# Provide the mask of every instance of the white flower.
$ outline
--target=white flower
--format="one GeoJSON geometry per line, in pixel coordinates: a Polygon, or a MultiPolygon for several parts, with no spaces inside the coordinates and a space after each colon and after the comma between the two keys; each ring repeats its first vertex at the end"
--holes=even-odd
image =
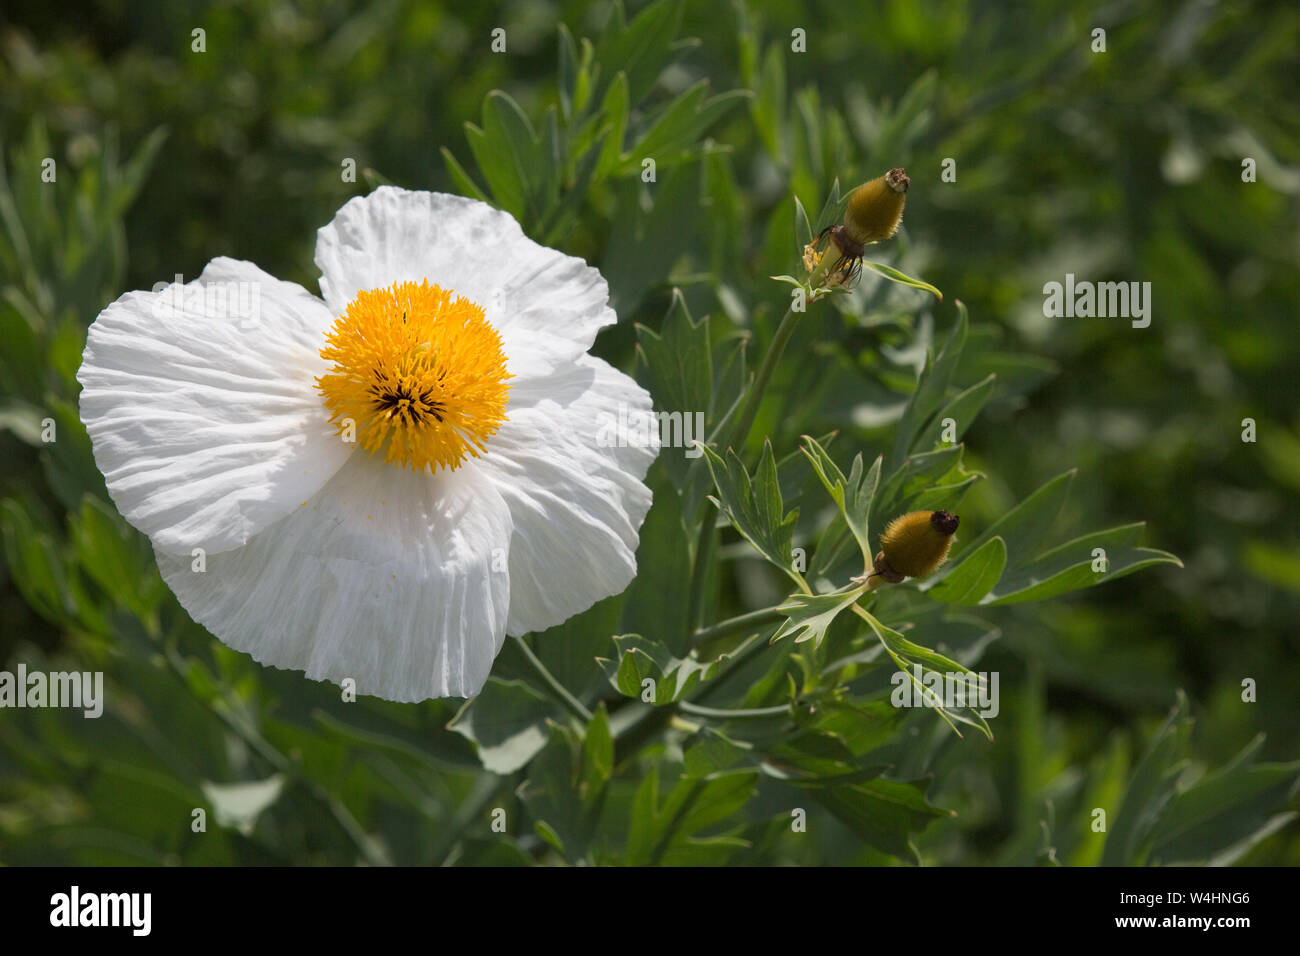
{"type": "Polygon", "coordinates": [[[634,575],[638,530],[652,499],[643,481],[658,443],[606,448],[596,438],[599,422],[620,405],[650,415],[650,396],[627,376],[587,353],[599,329],[616,321],[602,276],[581,260],[537,245],[507,213],[461,197],[386,187],[348,202],[318,234],[315,257],[324,301],[243,261],[215,259],[194,283],[123,295],[91,325],[80,371],[82,416],[110,494],[124,517],[151,538],[163,577],[191,616],[227,644],[262,662],[340,684],[351,677],[358,692],[401,701],[476,694],[506,637],[551,627],[626,587],[634,575]]]}

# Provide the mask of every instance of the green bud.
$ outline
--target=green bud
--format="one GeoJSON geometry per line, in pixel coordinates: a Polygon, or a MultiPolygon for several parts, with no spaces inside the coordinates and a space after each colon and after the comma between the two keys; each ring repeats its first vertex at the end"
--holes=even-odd
{"type": "Polygon", "coordinates": [[[960,519],[944,510],[912,512],[896,518],[888,524],[880,539],[881,551],[875,556],[874,571],[888,582],[896,583],[907,577],[921,578],[931,574],[941,566],[946,559],[960,519]]]}
{"type": "Polygon", "coordinates": [[[910,181],[903,168],[894,168],[885,174],[856,188],[850,196],[843,225],[846,236],[853,242],[862,245],[890,238],[894,235],[901,221],[910,181]]]}

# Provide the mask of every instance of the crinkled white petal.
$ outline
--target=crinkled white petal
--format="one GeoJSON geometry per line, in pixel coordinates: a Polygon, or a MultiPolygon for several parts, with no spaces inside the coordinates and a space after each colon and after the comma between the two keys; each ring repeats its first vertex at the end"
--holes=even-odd
{"type": "Polygon", "coordinates": [[[326,366],[318,354],[333,316],[324,303],[296,284],[277,280],[250,263],[221,258],[209,264],[197,281],[156,292],[129,292],[107,307],[91,325],[78,379],[82,385],[80,412],[92,441],[95,459],[118,510],[162,551],[188,555],[194,547],[212,554],[238,547],[317,492],[356,448],[335,438],[314,383],[326,366]]]}
{"type": "Polygon", "coordinates": [[[446,696],[464,697],[478,694],[503,643],[511,585],[507,562],[512,527],[508,507],[474,462],[431,476],[396,468],[374,456],[356,454],[308,504],[269,528],[240,549],[208,557],[205,571],[195,571],[190,559],[158,554],[162,576],[191,616],[228,645],[267,665],[304,671],[308,677],[340,684],[351,677],[358,693],[407,702],[446,696]]]}
{"type": "Polygon", "coordinates": [[[340,315],[359,291],[390,286],[395,282],[426,280],[473,301],[484,309],[487,321],[501,334],[509,372],[518,380],[545,375],[587,352],[600,328],[617,320],[608,303],[608,286],[598,271],[581,260],[540,245],[525,236],[515,218],[482,202],[446,194],[381,187],[367,196],[350,199],[318,234],[315,261],[322,273],[321,290],[330,308],[340,315]]]}
{"type": "Polygon", "coordinates": [[[642,480],[658,452],[659,438],[652,416],[650,395],[627,376],[597,358],[586,355],[547,379],[512,388],[507,421],[491,439],[481,465],[510,508],[514,529],[510,549],[511,595],[507,633],[518,635],[551,627],[625,589],[635,575],[639,528],[651,504],[651,493],[642,480]]]}

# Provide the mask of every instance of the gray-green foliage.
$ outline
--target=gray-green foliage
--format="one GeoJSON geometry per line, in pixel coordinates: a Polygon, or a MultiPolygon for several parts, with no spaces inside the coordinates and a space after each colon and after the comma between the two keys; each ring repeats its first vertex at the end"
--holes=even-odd
{"type": "MultiPolygon", "coordinates": [[[[212,60],[182,59],[178,85],[154,35],[120,63],[98,63],[66,45],[6,52],[5,107],[0,213],[0,342],[4,659],[105,670],[112,704],[98,722],[47,710],[0,718],[0,859],[7,863],[895,863],[899,861],[1110,864],[1233,863],[1293,826],[1297,764],[1266,759],[1236,691],[1263,659],[1188,698],[1174,690],[1196,675],[1171,663],[1184,631],[1202,625],[1155,573],[1134,590],[1084,590],[1178,558],[1143,545],[1142,519],[1177,479],[1201,484],[1195,507],[1225,510],[1196,448],[1206,421],[1181,417],[1179,388],[1153,388],[1143,365],[1090,331],[1055,358],[1085,366],[1091,347],[1108,361],[1105,387],[1163,402],[1176,437],[1118,473],[1096,452],[1067,472],[1037,405],[1058,364],[1018,341],[1009,314],[1040,281],[1035,258],[1066,263],[1081,244],[1111,267],[1138,253],[1191,316],[1202,298],[1228,314],[1247,289],[1263,289],[1258,324],[1278,329],[1298,290],[1266,269],[1281,252],[1264,252],[1223,284],[1212,252],[1258,236],[1163,189],[1149,225],[1108,176],[1074,169],[1049,137],[1026,143],[1025,128],[1060,128],[1099,165],[1120,148],[1145,179],[1167,145],[1127,111],[1110,123],[1105,95],[1070,93],[1069,108],[1091,118],[1067,124],[1051,82],[1073,83],[1088,67],[1048,3],[999,32],[970,74],[966,4],[931,19],[901,3],[866,26],[834,7],[816,56],[791,56],[783,21],[763,24],[744,3],[701,13],[704,45],[681,35],[685,3],[660,0],[596,27],[562,4],[554,56],[485,58],[458,36],[486,36],[487,17],[397,4],[295,24],[229,8],[211,14],[212,60]],[[311,231],[347,196],[383,180],[477,196],[513,213],[531,236],[599,264],[621,320],[597,349],[638,376],[661,410],[704,413],[709,448],[699,458],[666,448],[651,475],[656,502],[642,530],[638,577],[627,592],[501,653],[485,692],[471,702],[342,703],[335,688],[260,667],[195,626],[161,584],[148,545],[111,507],[76,413],[75,375],[88,321],[120,292],[163,278],[217,254],[245,254],[272,272],[306,279],[311,231]],[[801,248],[843,208],[841,186],[952,154],[961,155],[961,191],[917,184],[906,228],[853,293],[812,303],[745,440],[730,446],[739,408],[787,303],[801,248]],[[932,579],[868,591],[859,584],[885,521],[906,510],[960,508],[964,520],[951,561],[932,579]],[[1003,713],[892,707],[895,673],[1001,671],[1003,713]],[[1121,206],[1128,215],[1123,242],[1104,224],[1072,215],[1121,206]],[[362,184],[338,183],[338,161],[361,143],[362,184]],[[101,102],[88,133],[61,96],[101,102]],[[1060,197],[1016,204],[1036,179],[1059,183],[1060,197]],[[216,67],[248,36],[240,63],[256,82],[216,67]],[[418,121],[403,104],[436,95],[438,110],[418,121]],[[907,278],[920,273],[950,294],[943,304],[907,278]],[[130,130],[125,162],[105,118],[130,130]],[[43,157],[58,158],[57,186],[38,178],[43,157]],[[1200,706],[1208,739],[1197,738],[1187,712],[1200,706]],[[210,810],[206,833],[190,827],[194,808],[210,810]],[[1094,808],[1106,810],[1107,832],[1092,830],[1094,808]],[[193,103],[219,104],[192,124],[193,103]],[[537,660],[568,695],[538,678],[537,660]]],[[[1268,98],[1280,115],[1226,111],[1221,89],[1173,47],[1141,81],[1149,102],[1170,102],[1167,137],[1202,161],[1245,142],[1284,183],[1299,127],[1286,95],[1268,98]]],[[[1263,606],[1261,582],[1297,582],[1285,548],[1250,524],[1209,527],[1162,511],[1183,552],[1206,537],[1257,570],[1236,585],[1263,606]]],[[[1256,396],[1272,371],[1268,338],[1215,327],[1185,329],[1175,368],[1230,358],[1259,372],[1239,393],[1256,396]]],[[[1261,447],[1262,467],[1285,487],[1298,488],[1293,409],[1264,406],[1282,435],[1261,447]]],[[[1273,228],[1283,198],[1261,192],[1246,211],[1255,231],[1273,228]]],[[[1139,21],[1115,36],[1136,57],[1166,42],[1139,21]]],[[[1100,396],[1073,395],[1095,433],[1108,423],[1100,396]]],[[[1216,45],[1237,35],[1231,10],[1205,28],[1216,45]]],[[[1295,15],[1278,11],[1275,37],[1295,36],[1295,15]]],[[[1232,208],[1219,184],[1205,208],[1232,208]]],[[[1217,608],[1183,592],[1201,618],[1217,608]]]]}

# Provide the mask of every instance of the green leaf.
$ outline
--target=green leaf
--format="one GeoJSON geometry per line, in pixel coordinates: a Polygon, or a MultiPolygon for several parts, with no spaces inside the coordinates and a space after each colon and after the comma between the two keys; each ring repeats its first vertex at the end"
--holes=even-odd
{"type": "Polygon", "coordinates": [[[753,750],[752,745],[732,739],[714,727],[704,726],[683,745],[683,771],[686,776],[694,778],[704,777],[729,769],[747,757],[753,750]]]}
{"type": "Polygon", "coordinates": [[[851,699],[829,700],[822,702],[815,712],[815,723],[811,726],[820,732],[832,735],[841,740],[856,763],[858,757],[869,754],[898,736],[901,724],[906,715],[906,709],[895,707],[886,697],[871,700],[851,699]]]}
{"type": "Polygon", "coordinates": [[[8,430],[23,443],[35,448],[42,448],[42,419],[45,415],[41,409],[21,401],[11,401],[0,407],[0,430],[8,430]]]}
{"type": "Polygon", "coordinates": [[[658,0],[645,8],[625,27],[621,6],[617,4],[604,33],[595,48],[594,58],[602,77],[613,77],[618,70],[626,73],[631,102],[638,103],[644,98],[672,57],[672,44],[680,25],[684,6],[681,0],[658,0]]]}
{"type": "Polygon", "coordinates": [[[970,669],[939,653],[910,641],[897,631],[884,625],[868,612],[864,612],[860,615],[866,621],[887,649],[906,663],[918,663],[931,670],[946,672],[974,673],[970,669]]]}
{"type": "MultiPolygon", "coordinates": [[[[467,122],[465,128],[471,150],[497,204],[525,224],[534,223],[546,212],[544,198],[557,173],[553,161],[542,147],[540,139],[520,107],[509,95],[499,90],[492,90],[485,98],[482,110],[482,129],[467,122]]],[[[448,165],[454,176],[459,169],[448,165]]]]}
{"type": "Polygon", "coordinates": [[[721,359],[715,362],[714,389],[710,407],[711,437],[723,434],[740,410],[746,391],[749,378],[746,359],[747,335],[743,333],[733,333],[729,339],[723,339],[715,353],[721,353],[721,359]]]}
{"type": "Polygon", "coordinates": [[[486,97],[483,109],[484,132],[494,147],[503,153],[497,158],[512,163],[511,177],[521,190],[529,223],[537,220],[547,210],[546,195],[552,191],[556,175],[556,158],[543,148],[541,140],[528,118],[513,98],[499,90],[492,90],[486,97]]]}
{"type": "Polygon", "coordinates": [[[1022,502],[1004,515],[958,552],[961,556],[976,551],[995,535],[1003,538],[1009,557],[1009,566],[1015,568],[1028,563],[1034,558],[1037,545],[1050,528],[1065,500],[1076,472],[1072,469],[1047,482],[1022,502]]]}
{"type": "Polygon", "coordinates": [[[518,793],[534,822],[534,831],[571,863],[590,862],[600,819],[606,802],[614,761],[614,747],[607,714],[603,704],[597,708],[582,734],[572,727],[552,722],[547,723],[547,744],[529,766],[527,777],[519,787],[518,793]]]}
{"type": "Polygon", "coordinates": [[[785,573],[801,588],[805,587],[802,577],[793,567],[793,531],[798,515],[798,508],[785,515],[774,456],[770,441],[765,440],[758,467],[752,481],[743,463],[732,449],[728,449],[726,462],[706,446],[705,455],[720,498],[712,499],[728,518],[739,533],[748,540],[761,555],[785,573]]]}
{"type": "Polygon", "coordinates": [[[362,169],[362,177],[367,186],[372,190],[384,185],[395,185],[395,183],[388,177],[371,167],[366,167],[362,169]]]}
{"type": "Polygon", "coordinates": [[[944,480],[950,478],[957,479],[952,486],[959,489],[979,476],[970,476],[961,466],[963,445],[953,445],[908,457],[882,484],[872,500],[870,520],[874,527],[895,516],[911,510],[919,510],[919,502],[925,495],[933,499],[936,489],[944,487],[944,495],[953,490],[944,486],[944,480]]]}
{"type": "Polygon", "coordinates": [[[726,772],[707,778],[682,777],[660,805],[659,798],[659,769],[656,765],[646,774],[634,796],[625,860],[627,865],[690,865],[719,864],[748,843],[728,834],[700,837],[699,832],[731,818],[754,796],[757,771],[726,772]]]}
{"type": "MultiPolygon", "coordinates": [[[[685,448],[688,430],[694,440],[703,441],[708,437],[691,426],[699,412],[701,418],[709,410],[713,394],[712,357],[707,318],[693,323],[680,289],[674,289],[670,306],[659,334],[643,325],[636,325],[638,345],[637,379],[649,390],[660,413],[679,416],[679,420],[669,417],[669,424],[677,426],[675,437],[681,437],[680,447],[685,448]]],[[[667,451],[661,454],[675,487],[681,492],[689,469],[699,458],[698,452],[667,451]]]]}
{"type": "Polygon", "coordinates": [[[105,501],[109,499],[103,477],[95,464],[90,440],[75,406],[48,394],[45,405],[55,422],[57,439],[45,445],[40,454],[47,482],[50,488],[67,511],[74,512],[80,508],[83,497],[87,494],[105,501]]]}
{"type": "Polygon", "coordinates": [[[806,444],[801,448],[834,501],[860,548],[864,559],[864,567],[872,564],[873,552],[869,537],[871,508],[879,481],[882,459],[878,456],[868,471],[863,475],[863,459],[860,453],[855,456],[850,475],[846,478],[833,460],[815,439],[806,435],[801,437],[806,444]]]}
{"type": "Polygon", "coordinates": [[[977,472],[967,472],[960,459],[951,469],[938,479],[937,483],[908,498],[906,506],[898,510],[901,511],[946,509],[952,511],[956,510],[965,494],[976,482],[983,480],[984,475],[977,472]]]}
{"type": "Polygon", "coordinates": [[[561,236],[571,229],[603,155],[602,150],[607,143],[607,134],[600,134],[578,162],[573,181],[543,221],[538,230],[544,244],[558,243],[561,236]]]}
{"type": "Polygon", "coordinates": [[[984,604],[1010,604],[1041,600],[1123,577],[1148,566],[1168,563],[1182,567],[1182,562],[1175,556],[1163,551],[1135,546],[1144,528],[1144,523],[1136,523],[1082,536],[1044,553],[1031,564],[1014,570],[983,599],[984,604]],[[1105,558],[1094,554],[1094,549],[1102,549],[1105,558]],[[1095,563],[1101,563],[1106,570],[1094,570],[1095,563]]]}
{"type": "Polygon", "coordinates": [[[595,710],[586,730],[582,748],[582,800],[589,806],[594,805],[603,789],[612,776],[614,764],[614,743],[610,728],[607,710],[603,702],[595,710]]]}
{"type": "Polygon", "coordinates": [[[600,268],[609,283],[612,308],[620,315],[630,314],[640,305],[647,292],[668,277],[669,270],[694,243],[696,233],[701,229],[706,209],[701,202],[703,186],[703,164],[694,162],[673,170],[649,190],[637,179],[623,186],[616,219],[618,226],[610,237],[600,268]],[[642,212],[640,205],[643,196],[654,202],[649,214],[642,212]]]}
{"type": "Polygon", "coordinates": [[[969,329],[968,314],[963,303],[957,299],[958,319],[938,356],[932,360],[928,352],[925,364],[896,429],[895,442],[889,460],[889,468],[897,468],[913,445],[917,433],[940,405],[962,356],[969,329]]]}
{"type": "Polygon", "coordinates": [[[665,441],[658,460],[681,498],[678,509],[693,525],[708,485],[708,471],[701,461],[703,452],[693,444],[706,442],[714,427],[715,385],[708,318],[693,323],[680,289],[674,289],[672,301],[659,334],[637,323],[637,378],[650,392],[654,400],[660,434],[665,441]]]}
{"type": "Polygon", "coordinates": [[[845,194],[841,197],[839,180],[837,176],[833,181],[826,200],[819,215],[810,230],[810,236],[819,235],[824,229],[842,222],[847,207],[850,194],[845,194]]]}
{"type": "Polygon", "coordinates": [[[157,155],[168,135],[167,127],[158,127],[148,135],[125,165],[109,174],[105,179],[114,181],[109,203],[109,210],[113,219],[123,215],[133,202],[144,184],[153,165],[157,155]]]}
{"type": "Polygon", "coordinates": [[[602,178],[613,173],[617,169],[624,154],[623,147],[630,108],[628,85],[625,73],[619,71],[605,96],[601,111],[607,122],[608,128],[595,169],[596,178],[602,178]]]}
{"type": "Polygon", "coordinates": [[[928,429],[919,431],[913,446],[914,449],[923,444],[927,433],[932,434],[935,442],[957,443],[977,417],[981,409],[992,396],[996,379],[996,375],[990,374],[986,378],[955,396],[935,414],[928,429]],[[950,439],[943,436],[944,422],[949,419],[954,422],[953,435],[950,439]]]}
{"type": "Polygon", "coordinates": [[[481,693],[466,702],[447,726],[476,745],[480,760],[486,769],[497,774],[511,774],[525,765],[547,744],[546,719],[560,714],[558,706],[547,697],[524,682],[489,677],[481,693]]]}
{"type": "Polygon", "coordinates": [[[828,628],[839,613],[852,604],[866,591],[866,585],[862,584],[842,591],[818,595],[794,594],[776,609],[788,616],[771,639],[771,644],[787,636],[795,635],[795,644],[813,640],[814,649],[819,648],[824,639],[828,628]]]}
{"type": "Polygon", "coordinates": [[[487,203],[491,202],[487,194],[464,169],[447,147],[443,145],[441,152],[446,166],[457,188],[462,195],[487,203]]]}
{"type": "Polygon", "coordinates": [[[747,90],[733,90],[705,99],[709,81],[700,80],[661,109],[644,133],[624,154],[625,159],[619,170],[622,174],[640,170],[643,158],[654,158],[658,167],[668,167],[695,153],[699,137],[743,100],[751,96],[747,90]]]}
{"type": "Polygon", "coordinates": [[[1134,772],[1119,808],[1108,820],[1109,827],[1101,862],[1103,866],[1141,865],[1145,862],[1152,832],[1174,795],[1176,783],[1185,766],[1181,759],[1190,734],[1191,726],[1186,696],[1180,691],[1175,706],[1151,742],[1134,772]]]}
{"type": "MultiPolygon", "coordinates": [[[[933,694],[913,674],[913,665],[919,666],[922,670],[940,673],[946,677],[950,674],[975,675],[981,682],[985,679],[965,666],[931,649],[910,641],[897,631],[884,625],[871,614],[859,607],[856,613],[866,621],[900,670],[911,680],[922,700],[933,701],[933,694]]],[[[954,722],[961,722],[977,728],[991,741],[993,735],[984,718],[968,700],[966,708],[950,709],[935,700],[933,708],[948,725],[960,736],[954,722]]]]}
{"type": "Polygon", "coordinates": [[[861,262],[862,268],[870,270],[894,283],[929,292],[942,302],[943,299],[942,292],[935,286],[918,278],[910,276],[891,266],[863,258],[861,262]]]}
{"type": "Polygon", "coordinates": [[[837,784],[811,791],[828,810],[866,844],[882,852],[919,862],[919,856],[912,838],[936,818],[956,815],[951,811],[930,804],[925,796],[925,781],[906,782],[883,779],[874,779],[862,782],[837,784]]]}
{"type": "MultiPolygon", "coordinates": [[[[557,625],[534,635],[530,642],[533,651],[556,680],[581,700],[587,701],[604,692],[605,678],[595,659],[607,649],[611,635],[618,632],[627,601],[628,592],[602,601],[557,625]]],[[[533,680],[533,669],[526,664],[523,655],[511,655],[502,662],[520,667],[498,675],[533,680]]],[[[661,504],[657,499],[652,506],[652,511],[661,504]]],[[[647,527],[643,524],[643,536],[647,527]]]]}
{"type": "Polygon", "coordinates": [[[71,541],[80,567],[109,597],[142,618],[147,618],[153,613],[166,594],[166,587],[158,573],[152,550],[146,539],[132,530],[110,506],[90,495],[85,495],[78,513],[69,516],[71,541]]]}
{"type": "Polygon", "coordinates": [[[1005,568],[1007,556],[1005,544],[1000,537],[995,536],[966,558],[937,584],[929,588],[927,593],[938,600],[957,605],[977,605],[998,582],[1005,568]]]}
{"type": "MultiPolygon", "coordinates": [[[[689,594],[692,568],[688,557],[691,545],[683,511],[685,497],[673,494],[661,482],[654,495],[651,507],[641,527],[638,548],[638,572],[624,593],[623,625],[607,629],[596,657],[603,657],[609,646],[610,635],[626,630],[637,629],[675,654],[682,655],[689,652],[694,623],[687,620],[689,613],[686,601],[664,601],[664,594],[689,594]]],[[[701,513],[702,487],[690,492],[692,517],[701,513]]],[[[702,486],[708,475],[702,467],[695,472],[701,479],[690,483],[692,489],[702,486]]],[[[679,452],[671,452],[685,462],[690,462],[679,452]]],[[[715,520],[711,510],[707,514],[707,520],[715,520]]]]}
{"type": "Polygon", "coordinates": [[[780,43],[772,43],[764,56],[762,68],[758,73],[758,87],[751,108],[755,127],[767,150],[778,165],[784,165],[787,160],[788,145],[784,130],[786,119],[786,77],[785,66],[786,52],[780,43]]]}
{"type": "Polygon", "coordinates": [[[497,206],[510,213],[517,219],[523,219],[526,206],[524,185],[519,179],[512,160],[502,143],[493,142],[484,131],[470,122],[465,122],[466,136],[475,159],[491,193],[492,200],[497,206]]]}
{"type": "Polygon", "coordinates": [[[550,721],[545,727],[546,741],[529,768],[528,776],[519,788],[519,796],[534,821],[534,831],[571,863],[579,862],[584,856],[594,824],[594,818],[603,790],[603,781],[590,803],[583,798],[581,775],[586,773],[585,758],[574,731],[568,727],[550,721]]]}
{"type": "Polygon", "coordinates": [[[625,696],[661,706],[674,702],[690,694],[700,682],[712,679],[722,661],[727,660],[727,655],[721,655],[711,660],[702,659],[694,652],[683,658],[675,657],[663,643],[635,634],[614,637],[616,654],[614,658],[598,658],[599,662],[613,686],[625,696]],[[652,681],[647,692],[646,680],[652,681]]]}
{"type": "MultiPolygon", "coordinates": [[[[783,736],[769,750],[763,768],[765,772],[790,784],[802,787],[817,788],[877,778],[888,768],[880,764],[859,760],[842,735],[824,730],[819,726],[806,729],[793,736],[783,736]]],[[[859,722],[868,719],[865,712],[858,712],[859,722]]]]}
{"type": "Polygon", "coordinates": [[[1260,734],[1218,771],[1196,778],[1186,758],[1192,728],[1185,695],[1180,691],[1175,707],[1150,744],[1133,775],[1117,813],[1112,817],[1102,859],[1102,865],[1228,865],[1295,814],[1282,813],[1300,786],[1300,761],[1283,764],[1253,764],[1264,743],[1260,734]]]}
{"type": "Polygon", "coordinates": [[[577,84],[578,58],[574,38],[568,27],[562,21],[557,27],[557,87],[562,113],[566,122],[571,121],[573,109],[573,99],[577,84]]]}
{"type": "MultiPolygon", "coordinates": [[[[323,710],[313,711],[312,718],[323,733],[336,736],[359,750],[384,754],[397,762],[416,766],[434,773],[445,773],[449,766],[477,770],[481,765],[473,746],[457,736],[427,733],[421,726],[409,726],[384,718],[384,709],[397,705],[384,704],[382,709],[353,710],[348,723],[323,710]]],[[[188,663],[187,676],[192,683],[205,685],[197,693],[206,698],[218,693],[213,678],[192,659],[188,663]]]]}
{"type": "Polygon", "coordinates": [[[1274,824],[1276,812],[1286,807],[1300,780],[1300,762],[1251,765],[1264,740],[1260,735],[1230,762],[1218,771],[1179,791],[1152,830],[1149,862],[1158,865],[1199,865],[1217,857],[1223,865],[1223,854],[1236,846],[1248,848],[1257,832],[1274,824]]]}
{"type": "MultiPolygon", "coordinates": [[[[795,253],[797,257],[802,257],[803,251],[813,240],[812,228],[805,210],[797,194],[794,198],[795,214],[795,234],[796,244],[795,253]]],[[[780,281],[788,282],[797,286],[802,285],[801,281],[790,276],[781,275],[771,277],[780,281]]]]}
{"type": "Polygon", "coordinates": [[[30,511],[17,500],[7,499],[0,503],[0,535],[3,539],[5,561],[10,576],[25,600],[35,611],[52,622],[63,623],[76,614],[68,586],[66,565],[53,538],[46,532],[38,531],[30,511]]]}

